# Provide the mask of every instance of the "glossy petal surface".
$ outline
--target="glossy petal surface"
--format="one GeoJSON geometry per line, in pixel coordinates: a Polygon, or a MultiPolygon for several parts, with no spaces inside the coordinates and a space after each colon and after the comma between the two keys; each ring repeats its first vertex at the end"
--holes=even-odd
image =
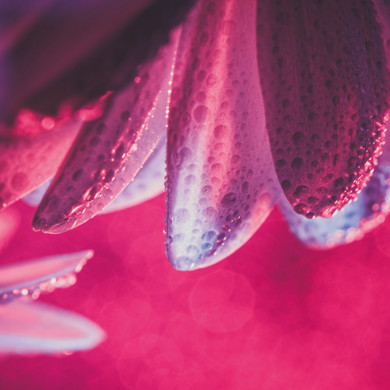
{"type": "Polygon", "coordinates": [[[0,136],[0,208],[6,207],[30,192],[53,176],[80,128],[80,123],[75,121],[68,122],[59,125],[51,130],[34,137],[0,136]]]}
{"type": "Polygon", "coordinates": [[[18,300],[6,305],[0,305],[0,353],[16,353],[20,354],[35,353],[53,353],[83,350],[92,348],[101,342],[105,337],[104,333],[96,324],[81,316],[71,312],[44,304],[27,300],[25,301],[18,300]]]}
{"type": "Polygon", "coordinates": [[[56,288],[61,288],[68,287],[76,282],[76,273],[80,272],[84,265],[93,255],[93,250],[80,252],[46,257],[8,265],[4,265],[0,267],[0,304],[18,297],[30,295],[34,298],[37,298],[41,292],[51,292],[56,288]]]}
{"type": "Polygon", "coordinates": [[[177,41],[175,33],[171,43],[162,49],[158,57],[141,68],[138,75],[123,91],[108,98],[107,105],[102,117],[84,125],[40,205],[34,217],[33,225],[35,229],[53,233],[61,233],[82,224],[94,216],[116,197],[135,176],[152,152],[167,129],[162,122],[151,117],[162,114],[156,111],[159,99],[167,102],[170,81],[177,41]],[[155,122],[163,125],[154,127],[155,122]]]}
{"type": "Polygon", "coordinates": [[[222,0],[213,2],[200,1],[184,27],[178,53],[172,92],[172,105],[169,118],[167,164],[167,194],[166,249],[171,263],[176,268],[186,270],[207,266],[224,258],[244,244],[257,229],[268,215],[277,197],[275,188],[276,175],[272,164],[264,118],[263,104],[257,72],[255,30],[255,1],[222,0]]]}
{"type": "Polygon", "coordinates": [[[346,3],[331,0],[326,2],[300,1],[277,2],[270,0],[258,3],[258,47],[259,69],[272,152],[279,179],[287,198],[296,212],[310,218],[314,216],[329,216],[355,198],[369,178],[379,154],[384,132],[383,119],[388,106],[388,77],[386,69],[386,60],[380,32],[372,2],[351,1],[346,3]]]}
{"type": "Polygon", "coordinates": [[[356,200],[347,205],[330,218],[317,218],[309,220],[293,211],[287,200],[282,196],[279,205],[285,217],[289,224],[291,230],[302,242],[311,247],[321,249],[330,248],[341,244],[345,244],[362,238],[365,234],[384,222],[385,218],[390,210],[390,143],[386,143],[383,147],[383,153],[378,160],[378,164],[375,168],[372,176],[367,184],[359,194],[356,200]]]}
{"type": "Polygon", "coordinates": [[[160,141],[151,155],[142,168],[137,174],[132,182],[126,186],[126,187],[115,200],[103,209],[101,213],[111,212],[131,207],[139,204],[163,193],[165,188],[164,185],[166,170],[166,137],[164,136],[160,141]]]}

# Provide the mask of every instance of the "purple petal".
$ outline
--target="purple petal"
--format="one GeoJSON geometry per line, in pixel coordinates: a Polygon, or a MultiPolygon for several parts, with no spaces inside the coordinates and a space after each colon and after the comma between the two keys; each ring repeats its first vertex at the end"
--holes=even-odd
{"type": "Polygon", "coordinates": [[[124,209],[137,205],[159,195],[164,192],[164,185],[166,169],[166,137],[164,136],[159,143],[145,164],[135,177],[133,181],[125,187],[125,188],[116,199],[103,209],[101,213],[106,213],[124,209]]]}
{"type": "Polygon", "coordinates": [[[150,155],[165,132],[165,126],[154,127],[151,119],[156,113],[158,99],[167,100],[178,34],[174,34],[171,43],[162,49],[159,55],[152,61],[141,68],[137,77],[121,92],[110,97],[102,117],[84,125],[36,212],[33,221],[33,228],[51,233],[61,233],[82,224],[94,216],[116,197],[134,177],[150,155]]]}
{"type": "Polygon", "coordinates": [[[104,331],[94,323],[80,315],[44,304],[36,302],[18,300],[6,305],[0,305],[0,353],[7,354],[37,354],[35,353],[47,354],[76,351],[90,349],[94,347],[103,341],[105,337],[104,331]]]}
{"type": "Polygon", "coordinates": [[[388,142],[383,148],[383,154],[379,157],[378,163],[370,180],[359,194],[357,199],[349,204],[329,218],[317,218],[310,220],[295,213],[285,198],[280,200],[280,207],[284,215],[290,226],[291,231],[304,243],[308,246],[321,249],[328,248],[347,243],[363,238],[364,234],[370,231],[383,222],[390,210],[390,146],[388,142]]]}
{"type": "Polygon", "coordinates": [[[264,119],[263,104],[257,70],[257,61],[253,54],[256,50],[255,1],[222,0],[211,3],[204,0],[199,2],[183,30],[179,50],[172,91],[172,105],[170,113],[167,159],[167,197],[166,246],[169,259],[174,267],[185,270],[208,266],[224,258],[244,244],[253,234],[269,214],[278,195],[279,188],[273,166],[264,119]]]}
{"type": "Polygon", "coordinates": [[[324,2],[302,1],[277,2],[269,0],[260,2],[258,13],[258,49],[259,69],[272,151],[278,176],[286,196],[296,212],[310,218],[317,216],[328,217],[355,198],[371,175],[381,148],[385,128],[383,124],[389,93],[386,60],[380,32],[372,2],[341,2],[334,0],[324,2]]]}
{"type": "Polygon", "coordinates": [[[52,130],[33,137],[0,136],[0,208],[8,206],[30,192],[53,176],[65,155],[67,149],[71,144],[75,137],[80,127],[80,122],[72,121],[71,122],[61,123],[52,130]]]}
{"type": "Polygon", "coordinates": [[[94,255],[92,250],[85,251],[61,255],[50,256],[18,263],[14,264],[4,265],[0,266],[0,303],[7,302],[17,297],[27,296],[31,296],[35,299],[39,296],[41,292],[51,292],[56,288],[64,288],[74,284],[76,280],[76,273],[80,272],[86,262],[94,255]]]}
{"type": "Polygon", "coordinates": [[[45,193],[49,187],[51,183],[51,180],[49,180],[30,193],[23,198],[23,201],[29,205],[33,207],[37,207],[42,200],[45,193]]]}

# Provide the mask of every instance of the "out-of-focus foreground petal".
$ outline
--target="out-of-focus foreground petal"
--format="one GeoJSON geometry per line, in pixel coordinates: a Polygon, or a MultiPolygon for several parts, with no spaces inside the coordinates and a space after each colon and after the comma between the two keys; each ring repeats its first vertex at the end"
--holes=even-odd
{"type": "Polygon", "coordinates": [[[0,135],[0,209],[8,206],[30,192],[53,176],[73,141],[80,127],[80,122],[75,120],[62,122],[50,130],[33,137],[28,136],[0,135]]]}
{"type": "MultiPolygon", "coordinates": [[[[21,109],[26,108],[47,115],[56,117],[61,106],[66,103],[71,110],[76,110],[105,94],[109,90],[119,90],[132,78],[136,76],[137,67],[153,57],[161,46],[167,42],[171,29],[180,24],[194,0],[118,0],[114,2],[110,0],[101,0],[67,1],[51,0],[41,12],[30,13],[25,1],[7,2],[13,4],[2,8],[10,15],[17,14],[15,24],[20,23],[27,18],[33,19],[24,30],[11,36],[15,40],[5,46],[9,47],[0,57],[0,70],[3,74],[0,95],[0,120],[11,124],[21,109]]],[[[4,30],[10,31],[14,24],[4,22],[4,30]]],[[[37,8],[43,8],[40,0],[37,8]]]]}
{"type": "Polygon", "coordinates": [[[276,2],[272,0],[259,1],[258,18],[258,47],[259,69],[272,152],[279,179],[286,196],[296,212],[310,218],[314,216],[329,216],[355,198],[367,181],[372,172],[381,148],[384,130],[383,120],[388,106],[387,101],[389,94],[386,60],[380,30],[372,2],[340,2],[333,0],[324,2],[302,1],[276,2]]]}
{"type": "Polygon", "coordinates": [[[176,269],[187,270],[210,265],[224,258],[244,244],[265,220],[278,197],[279,190],[270,152],[264,117],[264,110],[254,53],[256,49],[256,1],[222,0],[211,2],[201,0],[183,27],[172,91],[172,101],[168,128],[166,249],[171,263],[176,269]]]}
{"type": "Polygon", "coordinates": [[[41,292],[51,292],[56,288],[63,288],[68,287],[74,284],[76,280],[76,273],[80,272],[86,262],[94,255],[92,250],[85,251],[67,254],[51,256],[7,265],[0,266],[0,304],[18,297],[31,296],[35,299],[39,296],[41,292]]]}
{"type": "MultiPolygon", "coordinates": [[[[156,109],[159,99],[163,100],[162,104],[166,106],[168,98],[178,38],[178,30],[172,36],[171,42],[160,50],[159,55],[140,68],[137,77],[130,81],[126,89],[109,97],[102,117],[84,125],[36,212],[33,221],[33,228],[50,233],[61,233],[82,224],[94,216],[116,197],[135,176],[142,167],[166,131],[164,120],[152,119],[154,115],[161,115],[156,109]]],[[[163,110],[163,118],[167,113],[163,110]]]]}
{"type": "Polygon", "coordinates": [[[43,353],[48,354],[91,349],[104,340],[105,336],[104,331],[94,323],[87,319],[77,314],[45,304],[23,299],[14,301],[8,304],[0,305],[0,354],[8,354],[12,353],[23,354],[29,354],[43,353]]]}

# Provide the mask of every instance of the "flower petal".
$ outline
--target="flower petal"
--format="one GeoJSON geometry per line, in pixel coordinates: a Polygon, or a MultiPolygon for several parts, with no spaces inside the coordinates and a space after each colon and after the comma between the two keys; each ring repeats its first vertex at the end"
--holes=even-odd
{"type": "MultiPolygon", "coordinates": [[[[165,165],[166,159],[166,137],[164,136],[160,141],[151,155],[137,174],[132,182],[128,184],[120,194],[100,212],[100,214],[112,212],[132,207],[146,201],[163,193],[165,188],[164,185],[166,169],[165,165]]],[[[34,207],[38,206],[50,185],[51,181],[48,181],[23,198],[26,203],[34,207]]],[[[156,116],[150,119],[152,120],[157,117],[156,116]]]]}
{"type": "Polygon", "coordinates": [[[223,0],[212,2],[204,0],[199,2],[183,30],[173,84],[168,133],[167,170],[167,197],[166,246],[169,259],[175,268],[187,270],[210,265],[224,258],[244,244],[252,235],[267,217],[277,197],[278,185],[272,161],[264,119],[263,104],[258,76],[256,59],[253,54],[256,49],[255,32],[255,1],[223,0]]]}
{"type": "Polygon", "coordinates": [[[40,203],[42,200],[45,193],[49,187],[51,183],[52,180],[49,180],[43,184],[27,195],[23,198],[23,201],[29,205],[33,207],[37,207],[40,203]]]}
{"type": "Polygon", "coordinates": [[[286,199],[281,199],[279,206],[289,224],[291,231],[304,243],[308,246],[321,249],[330,248],[339,245],[352,242],[362,238],[367,233],[372,230],[384,221],[386,216],[390,210],[390,145],[388,142],[383,148],[383,154],[378,158],[378,163],[370,180],[359,194],[356,200],[347,205],[341,210],[336,213],[330,218],[317,218],[310,220],[294,212],[286,199]]]}
{"type": "Polygon", "coordinates": [[[166,169],[166,137],[164,136],[160,141],[151,155],[142,168],[137,174],[132,182],[125,187],[125,188],[116,199],[103,209],[101,213],[107,213],[131,207],[139,204],[159,195],[164,192],[164,185],[166,169]]]}
{"type": "Polygon", "coordinates": [[[58,128],[34,137],[0,136],[0,209],[8,206],[33,190],[54,175],[55,172],[65,155],[67,149],[71,144],[75,137],[80,127],[80,122],[74,121],[69,121],[58,126],[58,128]]]}
{"type": "MultiPolygon", "coordinates": [[[[177,43],[177,33],[175,33],[170,44],[163,48],[155,59],[141,68],[137,77],[122,91],[109,97],[103,116],[97,120],[86,123],[80,132],[65,160],[44,197],[33,219],[33,228],[51,233],[61,233],[82,224],[94,216],[116,197],[134,177],[152,152],[165,132],[165,125],[153,127],[159,120],[150,119],[155,115],[160,115],[156,111],[158,99],[162,99],[166,105],[177,43]]],[[[163,117],[167,114],[163,110],[163,117]]]]}
{"type": "Polygon", "coordinates": [[[317,216],[328,217],[356,197],[372,173],[383,139],[384,127],[383,122],[389,96],[385,54],[373,4],[369,1],[348,3],[332,0],[324,2],[302,1],[277,2],[269,0],[260,2],[258,13],[258,49],[259,69],[273,157],[280,182],[287,198],[296,212],[310,218],[317,216]]]}
{"type": "Polygon", "coordinates": [[[28,295],[37,298],[41,292],[51,292],[56,288],[64,288],[74,284],[76,280],[76,273],[80,272],[83,267],[86,263],[93,255],[93,250],[91,250],[61,255],[50,256],[13,264],[2,265],[0,268],[0,303],[7,302],[17,297],[27,296],[28,295]]]}
{"type": "Polygon", "coordinates": [[[0,92],[0,120],[11,123],[21,109],[27,108],[56,118],[60,107],[65,101],[74,111],[105,94],[109,90],[120,90],[128,80],[136,76],[137,67],[153,57],[161,46],[167,42],[171,29],[180,23],[193,3],[193,0],[120,0],[113,2],[109,0],[65,1],[53,0],[51,6],[25,34],[11,48],[1,60],[0,69],[6,69],[7,76],[0,92]]]}
{"type": "Polygon", "coordinates": [[[18,300],[6,305],[0,305],[0,353],[5,353],[9,354],[13,353],[22,354],[42,353],[47,354],[84,350],[93,348],[104,340],[105,336],[104,332],[100,327],[89,320],[77,314],[45,304],[34,302],[27,300],[18,300]]]}

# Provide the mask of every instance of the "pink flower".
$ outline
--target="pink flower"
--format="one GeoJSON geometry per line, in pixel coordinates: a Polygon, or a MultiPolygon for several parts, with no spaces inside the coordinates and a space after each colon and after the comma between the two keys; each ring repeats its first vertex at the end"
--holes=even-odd
{"type": "Polygon", "coordinates": [[[224,258],[239,248],[255,233],[278,202],[297,237],[313,247],[326,247],[356,239],[385,218],[389,176],[388,150],[384,145],[388,104],[389,10],[385,2],[290,2],[225,0],[213,1],[199,0],[187,15],[191,2],[170,1],[149,3],[140,1],[112,6],[102,0],[92,5],[87,2],[75,11],[73,6],[41,2],[30,18],[24,14],[6,29],[2,71],[7,82],[3,92],[3,125],[0,196],[5,206],[22,197],[57,172],[33,219],[33,228],[50,233],[61,233],[80,225],[102,211],[139,173],[149,169],[156,172],[162,165],[158,159],[144,165],[165,134],[165,115],[167,111],[166,250],[172,266],[184,270],[207,266],[224,258]],[[88,25],[87,15],[96,22],[88,25]],[[82,25],[86,34],[78,35],[82,25]]]}

